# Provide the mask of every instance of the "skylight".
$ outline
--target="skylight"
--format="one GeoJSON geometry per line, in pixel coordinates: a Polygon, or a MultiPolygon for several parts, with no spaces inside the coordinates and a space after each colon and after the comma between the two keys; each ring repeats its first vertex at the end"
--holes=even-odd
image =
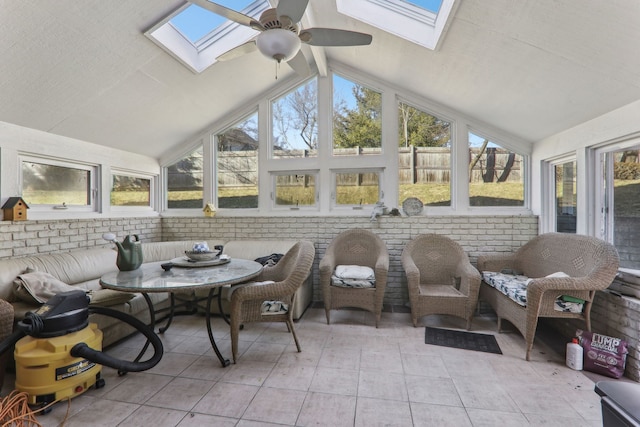
{"type": "Polygon", "coordinates": [[[339,12],[372,25],[376,27],[433,50],[436,49],[454,4],[454,0],[336,0],[337,8],[339,12]]]}
{"type": "MultiPolygon", "coordinates": [[[[159,22],[145,33],[151,40],[184,65],[196,73],[200,73],[216,62],[216,58],[231,49],[254,38],[258,34],[255,30],[227,19],[191,3],[187,3],[159,22]]],[[[264,10],[271,8],[268,0],[217,0],[216,3],[257,19],[264,10]]]]}

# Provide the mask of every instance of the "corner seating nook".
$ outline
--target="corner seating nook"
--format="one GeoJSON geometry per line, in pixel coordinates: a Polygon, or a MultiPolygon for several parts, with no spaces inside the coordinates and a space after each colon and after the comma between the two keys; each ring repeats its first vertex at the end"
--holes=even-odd
{"type": "Polygon", "coordinates": [[[539,317],[551,318],[580,319],[584,321],[586,330],[591,330],[590,311],[596,291],[605,289],[610,285],[616,275],[619,264],[619,257],[614,246],[595,237],[561,233],[547,233],[532,239],[512,254],[480,255],[476,264],[484,277],[480,290],[480,299],[490,304],[496,313],[498,321],[498,331],[501,331],[501,320],[505,319],[512,323],[524,337],[526,345],[526,360],[529,361],[539,317]],[[486,282],[490,272],[525,276],[526,286],[520,288],[519,296],[512,298],[486,282]],[[559,311],[556,307],[557,300],[564,296],[584,300],[581,312],[559,311]],[[565,273],[565,277],[545,277],[551,275],[558,276],[558,273],[565,273]]]}

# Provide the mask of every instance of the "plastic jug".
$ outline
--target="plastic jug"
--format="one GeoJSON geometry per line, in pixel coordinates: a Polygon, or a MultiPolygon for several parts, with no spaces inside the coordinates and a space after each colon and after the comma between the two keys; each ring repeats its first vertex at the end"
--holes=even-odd
{"type": "Polygon", "coordinates": [[[578,342],[578,338],[573,338],[571,343],[567,343],[566,350],[566,365],[570,368],[576,370],[583,370],[583,348],[578,342]]]}

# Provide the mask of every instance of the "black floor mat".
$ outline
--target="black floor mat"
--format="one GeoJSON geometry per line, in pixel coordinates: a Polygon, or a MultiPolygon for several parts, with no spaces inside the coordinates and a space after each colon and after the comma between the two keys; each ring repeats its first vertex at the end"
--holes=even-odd
{"type": "Polygon", "coordinates": [[[486,352],[490,353],[503,354],[494,336],[490,334],[482,334],[463,331],[426,327],[425,332],[425,343],[435,345],[469,350],[486,352]]]}

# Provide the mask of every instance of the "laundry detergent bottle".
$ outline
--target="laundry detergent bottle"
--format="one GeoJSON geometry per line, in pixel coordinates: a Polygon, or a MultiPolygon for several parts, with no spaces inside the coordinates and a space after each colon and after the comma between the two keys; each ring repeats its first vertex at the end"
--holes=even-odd
{"type": "Polygon", "coordinates": [[[578,338],[573,338],[571,343],[567,343],[566,350],[566,365],[570,368],[576,370],[583,370],[583,348],[578,342],[578,338]]]}

